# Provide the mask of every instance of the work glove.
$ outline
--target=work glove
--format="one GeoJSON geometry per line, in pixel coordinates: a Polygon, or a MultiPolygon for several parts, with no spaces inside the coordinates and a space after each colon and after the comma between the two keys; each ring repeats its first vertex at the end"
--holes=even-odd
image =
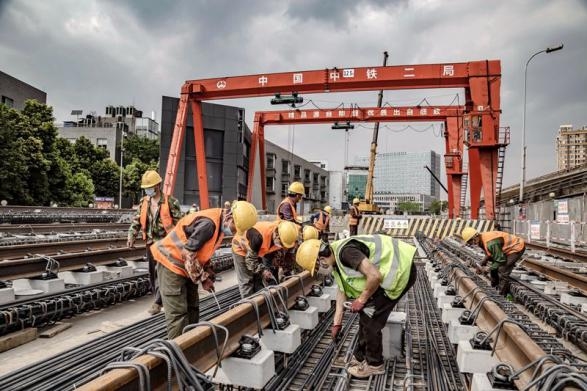
{"type": "Polygon", "coordinates": [[[342,326],[341,324],[333,324],[331,328],[331,333],[332,339],[336,341],[340,340],[340,333],[342,326]]]}
{"type": "Polygon", "coordinates": [[[365,305],[366,304],[362,302],[358,299],[355,299],[351,304],[350,311],[355,313],[360,312],[362,311],[365,305]]]}
{"type": "Polygon", "coordinates": [[[127,247],[129,248],[133,248],[134,246],[135,238],[133,237],[128,237],[127,242],[127,247]]]}
{"type": "Polygon", "coordinates": [[[274,277],[272,272],[268,269],[264,269],[262,273],[262,277],[265,282],[275,281],[275,277],[274,277]]]}
{"type": "Polygon", "coordinates": [[[214,283],[214,282],[211,278],[207,278],[201,282],[202,288],[203,289],[208,292],[215,292],[214,283]]]}

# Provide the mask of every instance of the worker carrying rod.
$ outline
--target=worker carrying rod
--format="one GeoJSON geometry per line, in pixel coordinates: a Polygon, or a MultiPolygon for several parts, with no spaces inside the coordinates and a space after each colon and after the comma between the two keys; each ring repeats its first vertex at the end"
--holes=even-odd
{"type": "Polygon", "coordinates": [[[511,300],[509,296],[509,277],[516,264],[525,252],[525,243],[522,238],[500,231],[479,232],[475,229],[471,227],[465,227],[460,234],[462,238],[468,245],[477,245],[484,251],[486,255],[480,266],[477,266],[477,274],[484,274],[489,272],[492,287],[496,288],[500,294],[511,300]],[[489,270],[484,267],[491,261],[489,270]]]}
{"type": "Polygon", "coordinates": [[[349,363],[348,371],[353,377],[362,378],[385,373],[382,351],[382,331],[392,310],[407,291],[412,287],[416,280],[417,272],[413,259],[417,248],[404,242],[385,235],[360,235],[328,243],[313,239],[307,240],[301,244],[296,255],[296,262],[313,276],[317,272],[322,275],[333,274],[338,287],[333,325],[331,331],[332,337],[336,340],[341,329],[345,302],[351,298],[350,311],[360,313],[359,330],[359,339],[352,358],[349,363]]]}

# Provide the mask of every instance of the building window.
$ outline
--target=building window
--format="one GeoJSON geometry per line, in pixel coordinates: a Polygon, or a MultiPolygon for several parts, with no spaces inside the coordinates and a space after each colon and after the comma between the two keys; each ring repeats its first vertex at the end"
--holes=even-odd
{"type": "Polygon", "coordinates": [[[273,177],[266,177],[266,190],[269,191],[274,192],[275,190],[275,178],[273,177]]]}
{"type": "Polygon", "coordinates": [[[290,162],[287,160],[282,160],[282,174],[290,175],[290,162]]]}
{"type": "Polygon", "coordinates": [[[109,148],[108,147],[107,139],[105,138],[97,138],[97,147],[105,149],[109,148]]]}
{"type": "Polygon", "coordinates": [[[301,176],[301,166],[299,165],[294,165],[294,175],[298,180],[301,176]]]}
{"type": "Polygon", "coordinates": [[[269,169],[274,169],[275,167],[275,155],[271,154],[267,154],[267,161],[266,168],[269,169]]]}
{"type": "Polygon", "coordinates": [[[1,99],[1,103],[5,105],[10,108],[13,108],[14,106],[14,100],[6,96],[2,96],[1,99]]]}

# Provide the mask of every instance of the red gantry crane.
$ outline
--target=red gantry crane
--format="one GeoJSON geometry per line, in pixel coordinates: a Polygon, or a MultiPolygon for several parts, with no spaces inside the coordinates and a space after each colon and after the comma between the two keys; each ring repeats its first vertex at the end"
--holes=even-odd
{"type": "MultiPolygon", "coordinates": [[[[174,188],[189,107],[193,116],[198,182],[201,208],[209,207],[203,127],[202,123],[201,102],[207,100],[267,96],[284,93],[311,93],[446,88],[464,88],[466,97],[464,118],[465,141],[469,148],[469,170],[471,209],[472,218],[477,218],[482,189],[484,194],[486,218],[495,219],[495,201],[498,155],[500,144],[499,133],[501,66],[499,59],[468,62],[416,65],[405,65],[365,67],[339,67],[315,70],[216,78],[186,81],[182,87],[179,105],[164,180],[164,194],[171,194],[174,188]]],[[[462,172],[461,167],[454,167],[460,161],[453,159],[454,172],[462,172]]]]}
{"type": "MultiPolygon", "coordinates": [[[[260,156],[265,156],[264,142],[265,138],[265,126],[295,124],[314,124],[350,121],[375,123],[384,122],[444,122],[445,151],[445,159],[448,189],[449,217],[459,217],[462,206],[460,198],[462,177],[465,173],[458,170],[462,167],[463,139],[462,119],[464,112],[464,106],[415,106],[411,107],[383,106],[385,107],[314,109],[301,109],[278,111],[260,111],[255,113],[249,164],[247,200],[252,202],[254,189],[255,162],[258,150],[260,156]]],[[[266,195],[265,182],[260,180],[261,186],[260,190],[261,194],[262,209],[266,209],[266,195]]],[[[259,159],[260,165],[260,178],[266,178],[265,159],[259,159]]]]}

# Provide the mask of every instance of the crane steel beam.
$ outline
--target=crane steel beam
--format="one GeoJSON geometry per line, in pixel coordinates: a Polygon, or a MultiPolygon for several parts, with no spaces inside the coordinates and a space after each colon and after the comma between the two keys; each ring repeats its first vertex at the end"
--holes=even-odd
{"type": "MultiPolygon", "coordinates": [[[[214,78],[188,81],[182,86],[180,100],[165,175],[163,191],[168,195],[173,193],[189,104],[206,100],[267,96],[283,92],[312,93],[384,90],[447,88],[465,88],[467,114],[465,124],[465,132],[472,135],[466,138],[469,149],[477,151],[471,162],[480,166],[474,170],[480,175],[479,183],[471,184],[471,194],[472,218],[477,218],[482,189],[484,194],[486,217],[492,220],[495,216],[495,183],[497,167],[495,164],[499,145],[498,139],[500,110],[501,65],[499,60],[486,60],[460,63],[405,65],[346,68],[332,68],[328,69],[214,78]]],[[[208,205],[207,178],[205,153],[198,153],[195,159],[203,161],[198,163],[198,189],[201,205],[208,205]]],[[[194,123],[194,133],[197,138],[203,131],[201,117],[194,123]]],[[[202,151],[205,145],[200,145],[202,151]]]]}
{"type": "MultiPolygon", "coordinates": [[[[188,361],[201,371],[205,372],[213,367],[217,363],[216,351],[217,347],[210,328],[201,327],[191,330],[181,335],[174,340],[185,355],[188,361]]],[[[251,304],[241,304],[213,319],[209,322],[227,327],[229,334],[228,342],[223,358],[230,356],[239,346],[239,339],[243,334],[254,335],[257,331],[257,317],[251,304]]],[[[81,391],[94,391],[135,390],[139,389],[139,384],[137,371],[130,369],[115,369],[78,388],[81,391]]],[[[145,365],[149,370],[152,389],[162,389],[167,380],[167,365],[162,359],[147,354],[139,357],[131,362],[145,365]]],[[[288,297],[287,303],[289,308],[293,306],[297,296],[310,291],[313,280],[307,271],[306,271],[300,274],[303,284],[303,290],[299,279],[290,279],[279,285],[287,287],[288,297]]],[[[252,298],[258,305],[262,327],[267,327],[270,323],[268,309],[263,296],[256,296],[252,298]]],[[[223,332],[219,332],[219,339],[224,340],[223,332]]],[[[275,288],[271,294],[276,296],[275,288]]]]}

